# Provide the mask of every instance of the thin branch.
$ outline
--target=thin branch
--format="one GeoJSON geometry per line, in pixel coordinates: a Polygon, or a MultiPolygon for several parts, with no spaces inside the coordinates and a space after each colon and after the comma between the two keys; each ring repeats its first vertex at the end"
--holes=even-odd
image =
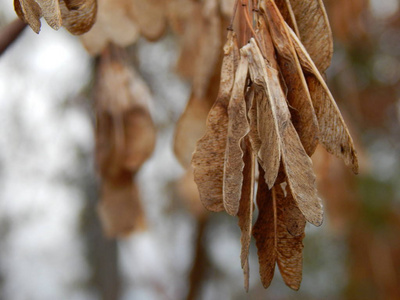
{"type": "Polygon", "coordinates": [[[0,57],[7,49],[20,35],[27,25],[26,23],[19,19],[16,19],[6,26],[0,31],[0,57]]]}

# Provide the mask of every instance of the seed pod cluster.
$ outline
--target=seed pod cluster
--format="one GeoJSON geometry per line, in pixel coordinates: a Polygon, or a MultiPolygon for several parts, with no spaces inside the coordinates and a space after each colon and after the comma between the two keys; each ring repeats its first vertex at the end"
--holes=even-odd
{"type": "MultiPolygon", "coordinates": [[[[352,139],[335,102],[324,80],[324,73],[332,58],[332,37],[322,0],[262,0],[253,2],[252,11],[247,8],[248,1],[242,1],[238,8],[247,19],[254,22],[247,22],[251,35],[248,42],[239,48],[237,34],[233,31],[229,31],[224,49],[219,92],[216,100],[208,115],[204,135],[197,143],[192,159],[194,174],[202,203],[210,211],[225,211],[232,216],[238,216],[242,237],[241,263],[244,273],[246,290],[248,289],[249,273],[248,255],[251,235],[255,238],[259,260],[261,281],[266,289],[272,281],[276,263],[286,284],[292,289],[299,290],[302,276],[302,252],[306,221],[319,227],[323,220],[322,203],[317,193],[311,158],[319,142],[330,153],[344,160],[354,173],[358,173],[358,162],[352,139]],[[258,219],[252,227],[254,196],[258,210],[258,219]],[[257,193],[254,191],[258,173],[257,193]]],[[[243,35],[243,30],[239,30],[238,35],[243,35]]]]}
{"type": "Polygon", "coordinates": [[[105,232],[110,237],[123,236],[145,227],[145,219],[134,177],[142,165],[152,153],[155,145],[156,133],[149,111],[149,104],[151,97],[148,87],[132,67],[128,65],[124,59],[124,50],[114,45],[110,45],[102,53],[99,59],[95,92],[96,132],[96,161],[101,179],[101,201],[99,205],[99,212],[105,232]]]}
{"type": "Polygon", "coordinates": [[[71,34],[80,35],[90,30],[94,23],[95,23],[97,11],[97,0],[14,0],[14,8],[19,18],[30,26],[34,32],[39,33],[41,26],[41,18],[42,16],[52,28],[57,30],[63,25],[71,34]]]}

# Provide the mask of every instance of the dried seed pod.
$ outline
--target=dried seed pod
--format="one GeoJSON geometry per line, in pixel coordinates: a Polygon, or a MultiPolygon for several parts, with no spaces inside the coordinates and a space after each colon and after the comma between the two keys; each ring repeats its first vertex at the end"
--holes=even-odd
{"type": "Polygon", "coordinates": [[[247,118],[247,112],[245,98],[245,94],[248,71],[248,61],[245,52],[241,50],[241,57],[235,76],[235,81],[233,86],[232,93],[228,108],[228,129],[227,142],[225,156],[223,187],[223,201],[225,209],[230,215],[236,215],[238,211],[240,200],[242,187],[244,162],[243,161],[243,152],[241,148],[241,141],[249,133],[249,124],[247,118]]]}
{"type": "Polygon", "coordinates": [[[190,98],[188,103],[176,126],[174,141],[174,152],[177,159],[184,168],[189,168],[191,161],[193,152],[197,141],[204,133],[206,129],[205,121],[210,108],[210,106],[206,99],[200,99],[192,95],[190,98]]]}
{"type": "MultiPolygon", "coordinates": [[[[260,180],[257,192],[257,205],[259,210],[259,214],[253,229],[253,236],[255,237],[260,266],[260,274],[263,285],[266,289],[270,284],[274,276],[275,264],[277,263],[285,283],[294,290],[298,290],[300,286],[302,275],[302,254],[305,223],[301,215],[289,194],[285,194],[279,185],[275,186],[270,190],[264,181],[260,180]],[[296,216],[296,220],[299,220],[299,234],[295,236],[290,233],[287,228],[291,226],[289,222],[291,216],[296,216]]],[[[260,178],[262,178],[263,170],[260,166],[260,178]]]]}
{"type": "Polygon", "coordinates": [[[65,0],[60,2],[60,7],[62,18],[62,25],[71,33],[76,35],[80,35],[85,33],[89,31],[92,27],[95,22],[97,13],[97,0],[65,0]]]}
{"type": "Polygon", "coordinates": [[[61,13],[60,11],[59,0],[35,0],[40,7],[42,12],[42,15],[46,21],[53,29],[57,30],[61,27],[62,23],[61,13]]]}
{"type": "Polygon", "coordinates": [[[256,153],[265,172],[266,180],[269,187],[272,187],[277,177],[280,163],[280,140],[278,128],[278,122],[281,122],[280,117],[285,123],[289,117],[289,112],[277,116],[276,106],[276,102],[271,92],[273,92],[268,85],[268,75],[266,70],[270,68],[266,65],[262,55],[254,39],[251,39],[250,44],[242,49],[246,52],[249,58],[249,65],[250,77],[253,82],[253,87],[255,91],[256,108],[257,112],[256,118],[257,122],[257,129],[252,131],[252,143],[255,148],[256,153]],[[258,138],[253,135],[257,134],[258,138]]]}
{"type": "Polygon", "coordinates": [[[123,50],[114,46],[110,46],[103,53],[99,61],[95,98],[96,104],[96,160],[102,180],[102,198],[98,208],[108,236],[121,236],[143,227],[144,218],[139,199],[138,193],[133,181],[133,177],[144,162],[151,154],[155,145],[155,129],[148,110],[150,96],[147,86],[134,71],[127,66],[123,58],[123,50]]]}
{"type": "Polygon", "coordinates": [[[228,114],[227,110],[234,80],[234,73],[236,69],[239,57],[239,52],[237,44],[236,36],[233,32],[229,31],[226,43],[224,47],[224,58],[222,63],[219,93],[217,98],[207,117],[206,130],[205,134],[197,143],[195,151],[193,154],[192,163],[194,174],[194,179],[198,187],[202,203],[208,210],[215,211],[220,211],[224,209],[222,196],[223,192],[223,176],[228,127],[228,114]]]}
{"type": "Polygon", "coordinates": [[[139,37],[139,29],[132,19],[126,14],[127,8],[133,4],[124,0],[98,0],[98,10],[96,23],[93,26],[90,31],[81,36],[81,41],[88,52],[92,55],[98,55],[106,48],[109,43],[113,43],[119,46],[124,47],[133,44],[139,37]]]}
{"type": "Polygon", "coordinates": [[[130,172],[126,172],[117,180],[103,180],[101,188],[101,201],[98,206],[98,210],[99,214],[105,234],[109,237],[123,237],[135,231],[146,229],[146,224],[144,212],[140,201],[137,187],[133,182],[132,176],[130,172]]]}
{"type": "Polygon", "coordinates": [[[307,81],[320,129],[320,141],[324,146],[328,152],[344,160],[345,164],[351,167],[354,173],[358,174],[358,162],[356,153],[351,136],[332,95],[323,78],[305,48],[295,34],[291,31],[291,37],[301,64],[306,74],[307,81]]]}
{"type": "Polygon", "coordinates": [[[284,168],[288,181],[288,185],[297,205],[307,221],[316,226],[321,226],[323,219],[322,200],[318,197],[315,182],[315,175],[313,171],[311,160],[305,151],[293,125],[290,121],[282,134],[282,160],[284,168]]]}
{"type": "Polygon", "coordinates": [[[299,31],[297,24],[296,18],[294,14],[294,13],[290,0],[275,0],[275,3],[281,13],[282,16],[286,22],[294,31],[298,36],[300,36],[299,31]]]}
{"type": "Polygon", "coordinates": [[[249,262],[248,258],[252,231],[253,206],[255,175],[255,156],[251,148],[249,138],[245,137],[242,144],[244,149],[244,153],[243,160],[245,165],[243,171],[243,183],[239,208],[237,216],[239,220],[238,222],[241,232],[241,264],[244,274],[244,287],[247,292],[249,288],[249,262]]]}
{"type": "Polygon", "coordinates": [[[262,3],[261,7],[266,14],[272,37],[273,43],[277,51],[279,65],[288,89],[288,93],[287,97],[290,104],[292,120],[299,135],[301,141],[308,155],[311,156],[315,150],[318,143],[319,130],[318,129],[318,124],[312,104],[310,94],[298,59],[284,21],[278,9],[273,1],[268,0],[262,3]]]}
{"type": "Polygon", "coordinates": [[[128,12],[132,17],[139,29],[142,36],[149,40],[153,41],[159,39],[164,33],[166,29],[166,17],[165,13],[166,5],[166,0],[131,0],[132,4],[127,5],[128,12]]]}
{"type": "Polygon", "coordinates": [[[39,33],[41,25],[40,19],[42,15],[42,12],[40,7],[36,1],[34,0],[14,0],[14,8],[17,15],[21,20],[28,24],[32,28],[34,32],[39,33]]]}
{"type": "Polygon", "coordinates": [[[333,53],[333,43],[332,34],[325,8],[322,0],[304,0],[300,1],[296,0],[289,0],[291,4],[298,25],[299,35],[300,39],[310,55],[315,64],[321,73],[324,73],[325,71],[330,65],[333,53]]]}

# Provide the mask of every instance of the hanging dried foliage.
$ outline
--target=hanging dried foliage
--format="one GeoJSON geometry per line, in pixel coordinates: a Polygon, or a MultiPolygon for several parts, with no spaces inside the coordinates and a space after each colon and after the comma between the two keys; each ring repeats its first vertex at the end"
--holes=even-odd
{"type": "Polygon", "coordinates": [[[41,25],[41,18],[42,16],[52,28],[56,30],[63,26],[70,32],[76,35],[80,35],[90,30],[96,20],[97,8],[97,0],[14,0],[14,8],[19,18],[28,24],[32,28],[34,32],[39,33],[41,25]]]}
{"type": "Polygon", "coordinates": [[[293,1],[289,0],[274,0],[245,1],[236,1],[240,27],[236,30],[243,44],[238,58],[233,54],[238,51],[234,32],[229,32],[221,72],[220,94],[207,118],[206,133],[198,142],[193,157],[194,178],[198,186],[201,200],[206,208],[217,211],[225,209],[227,213],[238,216],[242,237],[241,263],[245,278],[245,287],[247,291],[249,273],[248,256],[250,240],[249,232],[253,232],[258,250],[261,280],[265,288],[272,282],[276,263],[286,284],[292,289],[299,290],[302,276],[302,243],[306,221],[318,226],[322,224],[323,216],[322,203],[317,194],[314,171],[310,157],[314,152],[319,142],[331,153],[341,158],[356,174],[358,170],[357,158],[351,137],[335,102],[323,78],[323,73],[330,64],[332,53],[332,41],[330,29],[322,0],[293,1]],[[257,165],[259,170],[257,197],[258,217],[253,229],[252,224],[255,172],[257,165]]]}
{"type": "Polygon", "coordinates": [[[144,227],[144,216],[137,189],[134,182],[134,177],[142,165],[150,157],[155,145],[155,129],[150,115],[148,106],[151,99],[150,93],[146,85],[137,73],[125,63],[123,49],[110,45],[103,52],[99,60],[95,99],[96,121],[96,160],[102,182],[101,202],[99,206],[100,214],[106,234],[110,236],[122,236],[144,227]]]}

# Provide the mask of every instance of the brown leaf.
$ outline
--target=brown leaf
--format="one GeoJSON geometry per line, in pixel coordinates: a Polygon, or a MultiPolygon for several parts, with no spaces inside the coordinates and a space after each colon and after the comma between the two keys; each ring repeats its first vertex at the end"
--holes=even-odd
{"type": "Polygon", "coordinates": [[[320,133],[320,141],[324,146],[328,152],[344,160],[345,164],[351,167],[354,173],[358,174],[358,162],[356,153],[351,136],[332,95],[326,83],[309,55],[307,51],[293,32],[290,33],[302,66],[306,73],[306,77],[317,119],[319,123],[320,133]]]}
{"type": "Polygon", "coordinates": [[[123,237],[129,234],[133,231],[144,230],[146,227],[146,222],[142,206],[140,202],[137,186],[133,182],[132,176],[129,172],[125,172],[119,179],[114,181],[104,180],[101,189],[101,201],[98,207],[98,211],[103,227],[105,234],[109,237],[123,237]]]}
{"type": "Polygon", "coordinates": [[[248,61],[244,53],[241,50],[241,57],[235,76],[235,81],[233,86],[232,93],[228,108],[228,116],[229,120],[228,125],[228,130],[227,143],[225,155],[224,175],[223,194],[223,199],[225,210],[230,214],[235,216],[238,212],[241,194],[243,177],[243,170],[244,166],[243,157],[243,152],[241,148],[241,142],[245,135],[246,136],[249,131],[249,124],[247,119],[247,115],[245,97],[245,93],[248,71],[248,61]]]}
{"type": "Polygon", "coordinates": [[[245,165],[243,171],[243,183],[238,214],[239,222],[239,226],[241,230],[241,264],[244,274],[244,287],[247,292],[249,288],[249,258],[248,260],[252,230],[253,202],[254,194],[255,172],[255,157],[251,149],[249,138],[245,137],[243,144],[245,150],[244,153],[243,160],[245,165]]]}
{"type": "Polygon", "coordinates": [[[160,38],[164,33],[166,29],[166,4],[165,0],[131,0],[132,4],[128,6],[128,14],[130,14],[137,25],[141,33],[145,38],[149,40],[154,41],[160,38]]]}
{"type": "Polygon", "coordinates": [[[317,194],[315,183],[315,175],[312,168],[312,164],[311,160],[305,151],[293,125],[290,121],[282,132],[282,159],[290,190],[297,205],[307,221],[317,226],[321,226],[323,219],[322,203],[317,194]]]}
{"type": "Polygon", "coordinates": [[[35,33],[39,33],[41,26],[40,17],[41,19],[42,13],[40,6],[33,0],[14,0],[14,8],[19,18],[26,23],[32,28],[35,33]]]}
{"type": "Polygon", "coordinates": [[[84,34],[90,30],[95,22],[97,13],[97,0],[65,0],[60,2],[60,6],[62,18],[62,24],[67,30],[73,34],[78,35],[84,34]]]}
{"type": "Polygon", "coordinates": [[[318,124],[312,104],[306,81],[303,74],[301,67],[284,21],[273,1],[268,0],[262,3],[262,9],[265,11],[270,27],[272,39],[278,54],[278,60],[280,68],[288,88],[288,93],[287,97],[290,104],[290,110],[293,123],[299,135],[301,141],[308,155],[311,156],[315,150],[318,143],[318,134],[319,136],[318,124]]]}
{"type": "Polygon", "coordinates": [[[304,232],[306,223],[304,217],[297,207],[294,200],[289,192],[284,193],[283,189],[279,186],[275,186],[273,189],[273,193],[275,194],[277,213],[277,261],[280,272],[286,284],[291,288],[295,290],[299,290],[302,277],[302,255],[304,232]],[[293,232],[297,232],[294,236],[293,232]]]}
{"type": "Polygon", "coordinates": [[[300,1],[296,0],[289,0],[291,4],[298,26],[301,41],[307,50],[318,69],[322,74],[328,68],[331,62],[333,51],[333,43],[332,34],[325,8],[322,0],[304,0],[300,1]]]}
{"type": "MultiPolygon", "coordinates": [[[[266,70],[271,68],[266,66],[262,55],[254,39],[251,39],[250,44],[244,47],[242,51],[248,55],[250,76],[253,82],[255,93],[254,99],[257,101],[257,134],[253,128],[251,135],[253,147],[259,148],[256,153],[260,160],[260,163],[264,169],[268,186],[272,187],[276,179],[278,173],[280,162],[280,140],[278,132],[278,119],[276,109],[276,103],[273,97],[271,88],[269,85],[269,78],[266,70]]],[[[279,78],[277,78],[279,86],[279,78]]],[[[253,106],[251,109],[254,110],[253,106]]]]}
{"type": "Polygon", "coordinates": [[[35,0],[40,7],[44,18],[49,25],[51,27],[56,30],[60,28],[62,24],[62,20],[61,15],[59,4],[59,0],[35,0]]]}
{"type": "Polygon", "coordinates": [[[193,155],[192,164],[194,171],[194,178],[199,190],[201,200],[206,209],[213,211],[220,211],[224,209],[223,204],[223,175],[228,127],[228,114],[227,110],[234,80],[234,75],[237,65],[239,57],[239,52],[237,44],[236,36],[231,30],[228,34],[227,41],[224,47],[224,58],[222,63],[219,93],[217,98],[207,117],[206,131],[203,137],[197,142],[196,149],[193,155]]]}
{"type": "Polygon", "coordinates": [[[264,288],[268,288],[273,278],[274,274],[277,255],[276,250],[275,230],[274,208],[272,196],[272,192],[268,187],[265,181],[261,179],[265,176],[263,168],[259,165],[259,177],[256,200],[258,209],[258,216],[253,228],[253,235],[256,241],[260,269],[259,269],[261,280],[264,288]]]}

